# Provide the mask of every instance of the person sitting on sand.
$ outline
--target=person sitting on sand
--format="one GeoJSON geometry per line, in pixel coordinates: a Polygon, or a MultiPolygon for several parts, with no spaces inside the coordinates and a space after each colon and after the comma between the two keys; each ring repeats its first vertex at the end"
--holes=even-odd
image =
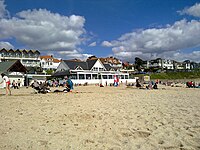
{"type": "Polygon", "coordinates": [[[157,84],[156,82],[153,86],[153,89],[158,89],[157,84]]]}
{"type": "Polygon", "coordinates": [[[136,79],[136,86],[137,88],[141,88],[142,87],[140,83],[139,84],[139,79],[136,79]]]}
{"type": "Polygon", "coordinates": [[[66,76],[66,78],[65,76],[66,82],[65,89],[62,91],[67,92],[71,92],[69,91],[73,90],[73,83],[70,78],[66,76]]]}
{"type": "Polygon", "coordinates": [[[146,89],[153,89],[151,80],[148,85],[147,84],[146,89]]]}
{"type": "Polygon", "coordinates": [[[8,77],[9,76],[6,76],[3,72],[1,75],[3,79],[1,83],[0,81],[0,84],[2,84],[4,80],[6,84],[6,95],[8,95],[8,92],[11,96],[10,83],[11,85],[10,80],[8,77]]]}
{"type": "Polygon", "coordinates": [[[50,92],[50,89],[49,88],[47,88],[47,85],[46,82],[42,83],[39,84],[37,81],[37,80],[34,80],[34,82],[31,85],[32,88],[34,88],[35,90],[37,90],[35,91],[36,93],[38,92],[39,93],[45,94],[47,93],[50,92]],[[36,92],[36,91],[38,91],[36,92]]]}
{"type": "Polygon", "coordinates": [[[34,80],[34,81],[31,85],[31,87],[37,90],[41,90],[40,84],[36,81],[38,80],[34,80]]]}

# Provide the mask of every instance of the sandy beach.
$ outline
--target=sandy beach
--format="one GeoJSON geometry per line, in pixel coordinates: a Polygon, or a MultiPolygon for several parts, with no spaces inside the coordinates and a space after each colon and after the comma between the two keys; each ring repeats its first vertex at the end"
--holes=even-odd
{"type": "MultiPolygon", "coordinates": [[[[0,89],[0,144],[0,149],[3,150],[82,150],[135,150],[139,149],[144,150],[158,150],[162,149],[179,150],[196,150],[200,149],[200,89],[191,89],[183,87],[168,87],[159,85],[157,90],[146,90],[123,86],[117,87],[79,86],[73,90],[77,92],[63,93],[33,94],[33,88],[28,88],[12,89],[12,96],[5,96],[5,89],[0,89]]],[[[57,89],[53,87],[52,91],[57,89]]]]}

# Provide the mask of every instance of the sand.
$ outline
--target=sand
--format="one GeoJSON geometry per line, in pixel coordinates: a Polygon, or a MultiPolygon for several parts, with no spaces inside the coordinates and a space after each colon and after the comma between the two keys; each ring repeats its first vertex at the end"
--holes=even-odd
{"type": "Polygon", "coordinates": [[[157,150],[161,149],[180,150],[196,150],[200,149],[200,89],[191,89],[183,87],[167,87],[158,85],[159,90],[146,90],[123,86],[117,87],[79,86],[74,89],[79,92],[63,93],[33,94],[32,88],[12,89],[13,96],[5,96],[5,90],[0,88],[0,149],[3,150],[68,150],[123,150],[157,150]]]}

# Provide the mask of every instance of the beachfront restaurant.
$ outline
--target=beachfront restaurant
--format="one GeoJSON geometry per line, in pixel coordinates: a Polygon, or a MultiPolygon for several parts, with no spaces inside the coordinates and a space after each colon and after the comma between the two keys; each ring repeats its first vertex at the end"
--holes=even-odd
{"type": "Polygon", "coordinates": [[[87,84],[98,84],[109,85],[114,83],[114,76],[116,75],[119,79],[119,83],[135,83],[136,81],[136,79],[129,79],[129,74],[127,73],[118,72],[114,71],[104,71],[100,72],[88,71],[75,71],[75,70],[70,72],[70,77],[74,83],[75,84],[87,84]]]}

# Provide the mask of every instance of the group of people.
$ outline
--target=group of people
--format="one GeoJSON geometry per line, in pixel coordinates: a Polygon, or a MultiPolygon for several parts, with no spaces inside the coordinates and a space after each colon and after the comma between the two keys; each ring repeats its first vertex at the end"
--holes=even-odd
{"type": "MultiPolygon", "coordinates": [[[[12,81],[12,85],[10,80],[9,78],[5,73],[1,73],[2,79],[3,79],[0,83],[1,85],[4,81],[5,83],[6,95],[11,95],[11,91],[10,87],[14,87],[12,88],[17,89],[22,85],[20,85],[21,83],[20,78],[17,82],[14,80],[12,81]]],[[[30,86],[36,90],[39,92],[37,93],[42,93],[44,94],[50,92],[50,85],[46,81],[42,83],[42,82],[40,83],[36,80],[34,80],[34,81],[30,86]]],[[[65,78],[64,78],[66,82],[63,85],[64,88],[62,92],[70,92],[73,88],[73,83],[70,78],[66,76],[65,78]]]]}
{"type": "Polygon", "coordinates": [[[13,80],[12,84],[12,88],[16,89],[20,89],[19,88],[21,85],[21,80],[19,78],[17,81],[13,80]]]}
{"type": "MultiPolygon", "coordinates": [[[[48,81],[46,81],[42,83],[40,83],[36,80],[34,80],[34,81],[31,85],[31,87],[35,89],[38,93],[42,93],[45,94],[51,91],[50,88],[51,87],[48,83],[48,81]]],[[[64,87],[63,85],[64,89],[62,91],[58,90],[53,91],[56,92],[70,92],[73,88],[73,83],[70,78],[66,76],[65,78],[66,82],[64,87]]]]}
{"type": "Polygon", "coordinates": [[[191,88],[200,88],[200,83],[198,84],[192,81],[188,81],[190,82],[186,82],[186,87],[191,88]]]}
{"type": "MultiPolygon", "coordinates": [[[[153,89],[158,89],[158,84],[157,86],[158,82],[149,81],[148,86],[147,84],[146,89],[150,89],[148,90],[153,89]]],[[[143,88],[143,87],[140,83],[138,78],[136,81],[136,87],[139,88],[143,88]]]]}

